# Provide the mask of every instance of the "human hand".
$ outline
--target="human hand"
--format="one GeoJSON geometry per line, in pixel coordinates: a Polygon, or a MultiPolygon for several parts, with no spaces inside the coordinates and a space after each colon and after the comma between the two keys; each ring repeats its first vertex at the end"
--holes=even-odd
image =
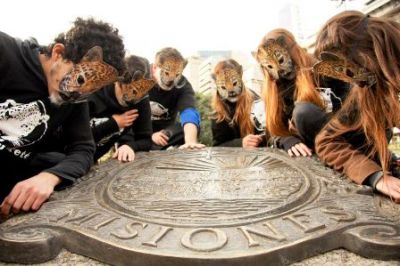
{"type": "Polygon", "coordinates": [[[303,143],[298,143],[293,146],[287,151],[290,157],[297,156],[295,157],[306,156],[311,156],[312,154],[312,150],[309,148],[303,143]]]}
{"type": "Polygon", "coordinates": [[[169,137],[166,135],[164,130],[162,130],[157,132],[156,132],[152,134],[152,141],[156,144],[162,146],[166,146],[168,143],[169,137]]]}
{"type": "Polygon", "coordinates": [[[178,148],[181,149],[201,149],[207,147],[203,144],[199,143],[186,143],[182,145],[178,148]]]}
{"type": "Polygon", "coordinates": [[[133,109],[120,114],[115,114],[112,116],[118,125],[119,129],[123,129],[132,125],[133,123],[137,118],[139,116],[138,111],[137,109],[133,109]]]}
{"type": "Polygon", "coordinates": [[[60,178],[53,174],[45,172],[42,172],[30,178],[22,181],[16,184],[13,188],[8,196],[4,200],[0,206],[1,214],[5,215],[9,215],[10,211],[14,213],[18,213],[21,209],[24,211],[34,210],[34,211],[38,210],[41,206],[50,196],[54,190],[54,187],[61,182],[60,178]]]}
{"type": "Polygon", "coordinates": [[[399,203],[400,203],[400,179],[397,178],[390,175],[386,175],[385,178],[380,178],[380,179],[376,185],[376,189],[380,192],[384,194],[394,200],[394,202],[399,203]]]}
{"type": "Polygon", "coordinates": [[[246,136],[242,139],[242,147],[245,148],[253,148],[258,147],[258,145],[262,142],[263,138],[261,135],[256,135],[250,134],[246,136]]]}
{"type": "Polygon", "coordinates": [[[112,158],[114,159],[118,159],[118,161],[125,162],[130,162],[134,160],[135,158],[135,153],[133,149],[128,145],[125,144],[117,148],[117,149],[113,155],[112,158]]]}

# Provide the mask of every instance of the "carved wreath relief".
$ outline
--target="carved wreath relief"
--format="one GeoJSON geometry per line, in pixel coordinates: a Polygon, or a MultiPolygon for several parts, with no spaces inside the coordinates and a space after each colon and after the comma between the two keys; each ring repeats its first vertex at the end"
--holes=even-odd
{"type": "Polygon", "coordinates": [[[285,264],[340,247],[344,247],[361,255],[384,259],[400,258],[400,224],[386,214],[382,206],[392,205],[374,197],[368,189],[355,185],[313,160],[305,158],[293,159],[278,151],[211,148],[200,151],[185,151],[151,152],[143,155],[132,163],[122,164],[112,161],[96,167],[72,189],[58,193],[37,212],[14,217],[0,224],[0,251],[0,260],[27,263],[44,261],[55,257],[62,248],[112,264],[123,265],[209,265],[210,261],[223,265],[266,265],[266,263],[285,264]],[[21,247],[28,252],[21,256],[21,247]],[[28,251],[40,249],[40,254],[28,251]]]}

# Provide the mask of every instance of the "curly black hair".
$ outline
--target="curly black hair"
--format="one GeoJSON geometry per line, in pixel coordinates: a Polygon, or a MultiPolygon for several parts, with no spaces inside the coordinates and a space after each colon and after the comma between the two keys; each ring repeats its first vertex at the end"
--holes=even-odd
{"type": "Polygon", "coordinates": [[[119,34],[118,30],[109,24],[101,21],[96,21],[92,18],[88,19],[77,18],[74,23],[74,25],[68,32],[59,34],[55,39],[53,44],[52,44],[47,47],[42,47],[42,52],[47,55],[51,55],[52,48],[57,43],[63,43],[65,47],[64,59],[70,60],[74,63],[78,63],[91,47],[100,46],[103,50],[103,60],[117,69],[121,75],[125,70],[124,55],[125,57],[125,50],[122,38],[119,34]]]}

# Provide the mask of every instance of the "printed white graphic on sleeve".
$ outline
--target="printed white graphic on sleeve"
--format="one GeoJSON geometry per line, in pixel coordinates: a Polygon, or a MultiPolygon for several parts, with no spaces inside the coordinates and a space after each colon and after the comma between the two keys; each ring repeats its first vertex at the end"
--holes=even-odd
{"type": "Polygon", "coordinates": [[[260,99],[259,100],[255,100],[253,104],[251,114],[251,118],[258,133],[261,133],[265,131],[266,125],[266,121],[265,106],[264,102],[260,99]]]}
{"type": "MultiPolygon", "coordinates": [[[[97,146],[102,146],[109,142],[110,139],[115,136],[121,134],[121,132],[124,130],[122,129],[118,130],[120,131],[115,132],[103,137],[103,138],[96,143],[97,146]]],[[[97,127],[98,126],[109,121],[110,118],[106,117],[102,118],[93,118],[90,120],[90,124],[91,128],[97,127]]]]}
{"type": "Polygon", "coordinates": [[[169,114],[169,110],[159,103],[158,102],[150,101],[151,113],[151,120],[168,120],[170,119],[169,114]]]}
{"type": "Polygon", "coordinates": [[[30,145],[40,140],[45,134],[47,130],[49,117],[46,113],[46,109],[42,101],[36,101],[26,104],[17,103],[13,100],[8,100],[0,104],[0,143],[10,148],[15,148],[30,145]]]}
{"type": "Polygon", "coordinates": [[[336,96],[334,92],[330,89],[332,88],[318,88],[320,95],[321,99],[323,100],[326,107],[325,110],[327,113],[331,113],[333,110],[333,104],[332,100],[333,98],[337,99],[340,103],[341,106],[342,104],[342,102],[340,98],[336,96]]]}
{"type": "Polygon", "coordinates": [[[90,125],[92,128],[100,125],[108,121],[110,119],[107,117],[103,117],[105,118],[92,118],[90,121],[90,125]]]}

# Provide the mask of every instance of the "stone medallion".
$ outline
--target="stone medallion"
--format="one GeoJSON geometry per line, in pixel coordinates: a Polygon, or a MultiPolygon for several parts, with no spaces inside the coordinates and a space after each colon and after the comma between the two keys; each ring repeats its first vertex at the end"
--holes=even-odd
{"type": "Polygon", "coordinates": [[[62,248],[115,265],[249,265],[286,264],[337,248],[343,247],[358,254],[379,259],[400,259],[400,208],[389,200],[372,194],[370,189],[352,183],[332,170],[324,167],[313,158],[290,158],[282,152],[268,149],[248,150],[229,148],[210,148],[199,151],[180,151],[152,152],[139,155],[135,162],[124,164],[111,161],[96,167],[72,188],[55,194],[38,212],[15,216],[0,224],[0,261],[27,263],[41,262],[54,258],[62,248]]]}

